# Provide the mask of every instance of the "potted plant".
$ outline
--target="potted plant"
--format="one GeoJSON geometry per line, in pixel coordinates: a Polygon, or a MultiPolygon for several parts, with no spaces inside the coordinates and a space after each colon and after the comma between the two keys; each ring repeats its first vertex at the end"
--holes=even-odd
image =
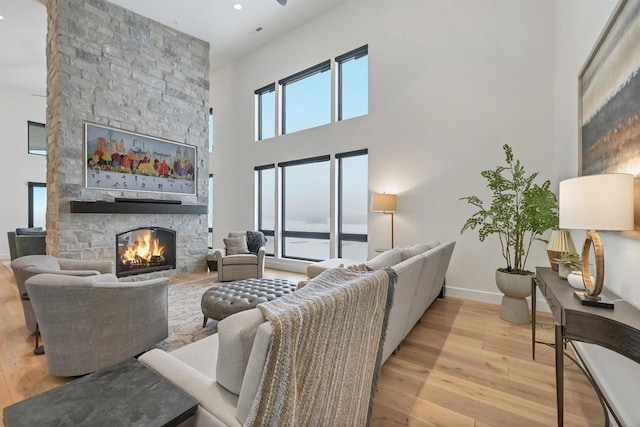
{"type": "Polygon", "coordinates": [[[570,254],[562,253],[559,258],[554,258],[553,261],[554,263],[558,264],[558,273],[561,278],[566,279],[571,272],[581,270],[582,267],[580,255],[576,254],[570,254]]]}
{"type": "Polygon", "coordinates": [[[558,207],[556,195],[550,190],[550,181],[546,181],[541,185],[533,183],[539,173],[535,172],[528,176],[519,160],[514,160],[512,148],[506,143],[503,147],[506,157],[506,165],[498,166],[494,169],[482,171],[481,175],[487,180],[487,186],[492,192],[490,207],[485,205],[478,196],[469,196],[461,198],[478,209],[467,221],[462,228],[461,233],[469,229],[478,229],[480,241],[484,241],[486,237],[494,234],[498,236],[501,246],[501,253],[506,263],[506,267],[498,268],[496,272],[496,285],[505,294],[502,301],[500,316],[503,320],[521,324],[529,323],[530,319],[526,297],[530,295],[533,272],[526,270],[526,264],[530,250],[534,241],[547,242],[541,237],[546,231],[558,226],[558,207]]]}

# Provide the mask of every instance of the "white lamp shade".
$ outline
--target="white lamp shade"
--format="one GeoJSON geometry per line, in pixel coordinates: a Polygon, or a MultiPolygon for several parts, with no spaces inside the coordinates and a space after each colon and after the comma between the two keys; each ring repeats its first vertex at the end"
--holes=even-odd
{"type": "Polygon", "coordinates": [[[396,212],[396,195],[383,193],[384,194],[373,194],[372,199],[371,206],[371,210],[375,212],[396,212]]]}
{"type": "Polygon", "coordinates": [[[559,227],[566,229],[605,230],[634,230],[634,177],[629,174],[602,174],[585,176],[562,181],[559,186],[559,227]]]}
{"type": "Polygon", "coordinates": [[[547,250],[552,251],[571,254],[577,254],[577,251],[570,233],[568,230],[553,230],[551,234],[547,248],[547,250]]]}

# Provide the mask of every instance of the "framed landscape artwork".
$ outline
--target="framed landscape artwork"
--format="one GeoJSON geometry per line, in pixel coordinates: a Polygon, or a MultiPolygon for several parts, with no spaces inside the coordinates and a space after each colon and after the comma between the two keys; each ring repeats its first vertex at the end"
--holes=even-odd
{"type": "Polygon", "coordinates": [[[581,162],[581,175],[588,175],[606,173],[629,173],[634,175],[635,211],[635,232],[632,237],[640,236],[637,232],[640,228],[640,58],[640,0],[623,0],[617,6],[611,18],[579,75],[579,91],[581,162]]]}
{"type": "Polygon", "coordinates": [[[171,193],[195,195],[196,189],[196,147],[95,124],[85,123],[85,161],[86,187],[96,189],[171,193]]]}

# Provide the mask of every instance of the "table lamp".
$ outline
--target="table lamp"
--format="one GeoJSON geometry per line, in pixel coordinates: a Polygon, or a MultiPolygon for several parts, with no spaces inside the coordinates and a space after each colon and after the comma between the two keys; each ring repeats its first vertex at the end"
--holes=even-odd
{"type": "Polygon", "coordinates": [[[585,176],[561,181],[559,187],[559,222],[560,228],[569,229],[586,229],[587,233],[582,252],[582,269],[585,292],[575,292],[576,297],[585,305],[613,308],[613,303],[600,295],[603,285],[605,272],[604,265],[604,252],[602,242],[596,230],[611,230],[615,231],[634,230],[634,177],[629,174],[602,174],[585,176]],[[594,284],[591,278],[589,264],[590,248],[593,243],[594,249],[596,270],[594,284]]]}
{"type": "Polygon", "coordinates": [[[373,194],[372,198],[371,207],[372,212],[382,212],[385,214],[391,214],[391,248],[394,248],[394,219],[393,215],[396,210],[396,194],[389,194],[384,193],[380,194],[373,194]]]}

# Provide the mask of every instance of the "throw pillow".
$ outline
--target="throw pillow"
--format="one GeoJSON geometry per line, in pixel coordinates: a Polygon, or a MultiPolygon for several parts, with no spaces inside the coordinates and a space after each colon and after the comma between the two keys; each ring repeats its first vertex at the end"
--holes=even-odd
{"type": "Polygon", "coordinates": [[[246,234],[246,238],[249,252],[257,254],[260,248],[265,245],[267,240],[262,231],[253,231],[249,230],[246,234]]]}
{"type": "Polygon", "coordinates": [[[246,254],[250,253],[247,246],[247,242],[246,237],[243,236],[239,237],[232,237],[223,239],[225,246],[227,255],[246,254]]]}
{"type": "Polygon", "coordinates": [[[393,266],[401,262],[401,249],[396,248],[387,251],[379,255],[366,263],[367,266],[374,270],[378,270],[393,266]]]}
{"type": "Polygon", "coordinates": [[[434,241],[429,242],[421,244],[415,244],[410,246],[406,248],[402,251],[402,262],[414,256],[421,254],[438,246],[441,243],[434,241]]]}

